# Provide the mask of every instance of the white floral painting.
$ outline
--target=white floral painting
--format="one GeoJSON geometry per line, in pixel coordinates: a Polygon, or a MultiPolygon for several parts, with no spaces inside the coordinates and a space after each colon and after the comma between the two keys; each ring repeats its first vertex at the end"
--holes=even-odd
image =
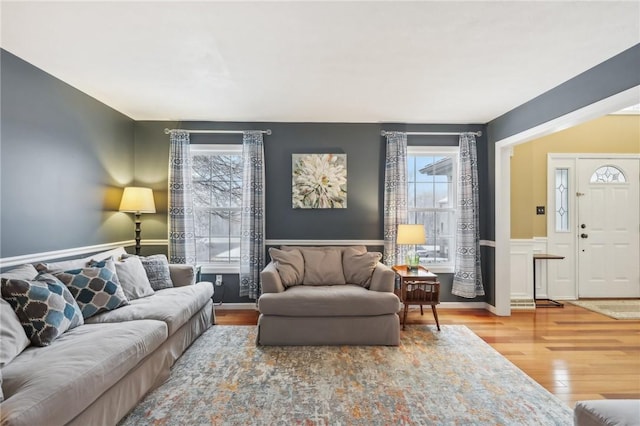
{"type": "Polygon", "coordinates": [[[292,208],[313,209],[338,208],[347,208],[347,177],[346,154],[292,154],[292,208]]]}

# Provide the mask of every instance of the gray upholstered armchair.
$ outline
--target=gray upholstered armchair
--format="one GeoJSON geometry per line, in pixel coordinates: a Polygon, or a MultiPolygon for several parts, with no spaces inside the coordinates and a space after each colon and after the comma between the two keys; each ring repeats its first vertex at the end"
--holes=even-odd
{"type": "Polygon", "coordinates": [[[279,249],[270,249],[271,261],[261,273],[262,294],[258,301],[259,317],[257,343],[263,345],[399,345],[399,319],[400,301],[394,293],[395,274],[391,269],[379,262],[381,253],[368,252],[364,246],[342,247],[283,247],[279,249]]]}

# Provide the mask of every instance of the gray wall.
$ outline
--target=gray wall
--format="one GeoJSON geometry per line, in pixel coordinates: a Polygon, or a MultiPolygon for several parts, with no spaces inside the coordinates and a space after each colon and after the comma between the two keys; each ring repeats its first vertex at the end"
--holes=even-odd
{"type": "Polygon", "coordinates": [[[0,257],[6,257],[85,246],[133,239],[133,220],[125,214],[117,212],[122,187],[130,183],[133,177],[134,124],[132,120],[4,50],[0,50],[1,73],[0,190],[0,257]]]}
{"type": "MultiPolygon", "coordinates": [[[[424,131],[452,132],[485,130],[483,125],[440,125],[349,123],[286,123],[164,122],[142,121],[135,124],[135,179],[137,183],[151,186],[156,196],[158,214],[143,216],[144,238],[167,238],[166,212],[167,167],[169,136],[163,133],[165,128],[208,129],[271,129],[273,134],[265,137],[266,218],[266,239],[339,240],[383,240],[383,191],[385,138],[380,135],[381,130],[424,131]],[[292,209],[291,204],[291,157],[292,153],[347,153],[348,209],[292,209]],[[160,198],[164,204],[157,203],[160,198]]],[[[191,134],[191,144],[206,143],[241,144],[242,135],[191,134]]],[[[458,136],[410,136],[409,145],[458,145],[458,136]]],[[[238,296],[238,279],[235,275],[223,274],[225,303],[250,302],[238,296]]],[[[450,295],[452,274],[441,274],[443,301],[470,301],[450,295]]],[[[486,135],[478,138],[479,150],[484,150],[487,145],[486,135]]],[[[481,179],[487,179],[487,170],[480,172],[481,179]]],[[[493,267],[487,264],[489,281],[493,267]]],[[[205,275],[204,279],[213,280],[213,276],[205,275]]],[[[482,182],[483,187],[488,187],[488,183],[482,182]]],[[[223,289],[216,289],[218,295],[223,289]]]]}

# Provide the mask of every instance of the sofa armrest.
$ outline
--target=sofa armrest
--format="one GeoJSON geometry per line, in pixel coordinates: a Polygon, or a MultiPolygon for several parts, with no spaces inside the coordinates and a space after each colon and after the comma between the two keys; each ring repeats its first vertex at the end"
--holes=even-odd
{"type": "Polygon", "coordinates": [[[169,264],[170,276],[174,287],[179,287],[191,285],[195,284],[195,280],[196,276],[195,272],[195,268],[193,265],[183,264],[169,264]]]}
{"type": "Polygon", "coordinates": [[[262,289],[262,293],[277,293],[285,291],[284,285],[283,285],[279,274],[277,270],[274,262],[271,262],[261,271],[260,276],[262,289]]]}
{"type": "Polygon", "coordinates": [[[394,292],[395,284],[395,272],[390,268],[382,263],[379,262],[374,270],[371,280],[370,288],[369,289],[373,291],[384,292],[394,292]]]}

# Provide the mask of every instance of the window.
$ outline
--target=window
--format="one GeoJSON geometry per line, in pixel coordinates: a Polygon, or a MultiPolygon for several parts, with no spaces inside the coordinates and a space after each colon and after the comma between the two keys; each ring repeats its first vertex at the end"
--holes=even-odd
{"type": "Polygon", "coordinates": [[[556,217],[555,222],[556,228],[556,232],[570,232],[569,225],[569,169],[563,168],[559,168],[555,170],[555,209],[556,217]]]}
{"type": "Polygon", "coordinates": [[[457,167],[458,155],[458,147],[415,147],[409,146],[407,156],[408,200],[408,223],[424,224],[426,233],[426,245],[417,246],[416,250],[420,258],[420,263],[432,269],[435,266],[442,267],[442,271],[453,271],[455,251],[457,167]]]}
{"type": "Polygon", "coordinates": [[[193,200],[194,207],[196,242],[196,257],[198,263],[220,266],[239,266],[240,234],[240,215],[242,196],[242,145],[190,145],[192,165],[193,200]]]}
{"type": "Polygon", "coordinates": [[[620,170],[614,166],[604,166],[597,169],[593,174],[590,179],[590,183],[625,183],[626,179],[624,173],[620,170]]]}

